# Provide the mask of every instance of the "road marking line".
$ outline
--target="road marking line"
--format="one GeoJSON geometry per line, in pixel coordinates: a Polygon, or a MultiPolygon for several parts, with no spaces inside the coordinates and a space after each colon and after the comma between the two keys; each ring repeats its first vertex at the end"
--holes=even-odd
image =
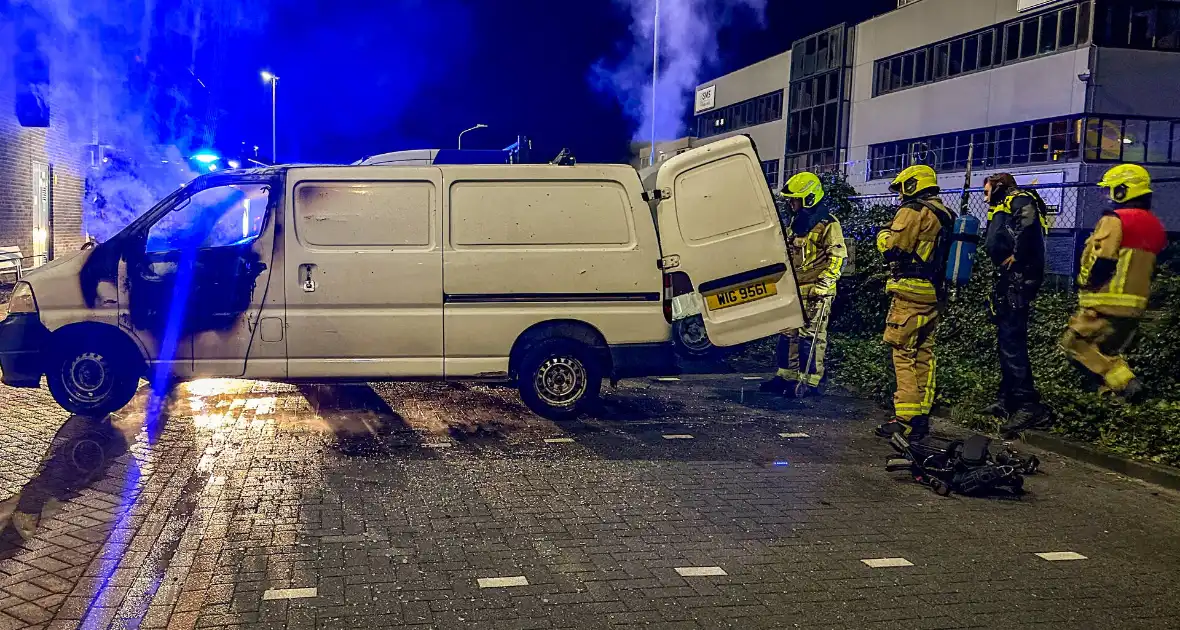
{"type": "Polygon", "coordinates": [[[742,377],[743,382],[744,381],[756,381],[764,379],[762,378],[764,377],[754,376],[748,376],[746,377],[742,377]]]}
{"type": "Polygon", "coordinates": [[[317,597],[318,592],[318,588],[292,588],[288,589],[271,589],[264,591],[262,600],[280,600],[310,598],[317,597]]]}
{"type": "Polygon", "coordinates": [[[881,558],[877,559],[864,559],[860,561],[871,568],[889,568],[913,566],[913,563],[903,558],[881,558]]]}
{"type": "Polygon", "coordinates": [[[681,380],[680,378],[676,377],[656,377],[655,380],[659,382],[677,382],[681,380]]]}
{"type": "Polygon", "coordinates": [[[715,566],[710,567],[679,567],[674,569],[681,577],[697,577],[720,576],[724,576],[728,575],[721,567],[715,566]]]}
{"type": "Polygon", "coordinates": [[[573,443],[576,441],[572,438],[566,437],[559,438],[548,438],[544,439],[544,443],[555,444],[560,444],[573,443]]]}
{"type": "Polygon", "coordinates": [[[809,434],[800,432],[794,433],[779,433],[779,437],[788,439],[797,438],[808,438],[812,437],[809,434]]]}
{"type": "Polygon", "coordinates": [[[688,440],[695,439],[693,435],[689,434],[662,434],[663,439],[668,440],[688,440]]]}
{"type": "Polygon", "coordinates": [[[528,582],[526,576],[517,576],[513,577],[479,578],[478,583],[480,588],[500,588],[528,586],[528,582]]]}
{"type": "Polygon", "coordinates": [[[1037,556],[1048,561],[1063,561],[1082,560],[1089,559],[1085,556],[1074,552],[1046,552],[1044,553],[1036,553],[1037,556]]]}
{"type": "Polygon", "coordinates": [[[437,449],[450,448],[454,446],[454,443],[448,442],[436,442],[434,443],[423,443],[421,447],[428,448],[437,449]]]}

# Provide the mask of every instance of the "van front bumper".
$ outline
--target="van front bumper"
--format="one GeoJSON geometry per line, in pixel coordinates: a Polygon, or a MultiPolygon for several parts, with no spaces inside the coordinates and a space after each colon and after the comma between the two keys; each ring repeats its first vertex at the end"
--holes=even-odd
{"type": "Polygon", "coordinates": [[[37,313],[12,313],[0,322],[0,381],[7,385],[17,387],[38,387],[44,370],[43,355],[47,347],[50,334],[41,322],[37,313]]]}

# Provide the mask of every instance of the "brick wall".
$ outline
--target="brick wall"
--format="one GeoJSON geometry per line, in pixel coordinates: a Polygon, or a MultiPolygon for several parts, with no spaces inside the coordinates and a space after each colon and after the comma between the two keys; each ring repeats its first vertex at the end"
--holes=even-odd
{"type": "Polygon", "coordinates": [[[0,84],[0,246],[18,246],[24,255],[31,255],[33,249],[32,232],[34,188],[32,177],[32,162],[49,162],[52,176],[50,217],[52,228],[50,251],[56,256],[77,250],[84,240],[82,224],[82,199],[86,169],[85,144],[72,141],[66,129],[62,112],[51,109],[51,125],[47,128],[22,128],[16,119],[11,85],[0,84]]]}

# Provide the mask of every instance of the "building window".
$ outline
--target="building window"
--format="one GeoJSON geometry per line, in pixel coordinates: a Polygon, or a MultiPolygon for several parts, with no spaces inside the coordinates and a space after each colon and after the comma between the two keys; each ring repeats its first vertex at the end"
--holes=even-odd
{"type": "Polygon", "coordinates": [[[843,65],[843,26],[840,25],[797,41],[792,47],[792,68],[791,75],[793,79],[798,79],[835,70],[843,65]]]}
{"type": "Polygon", "coordinates": [[[1073,116],[879,144],[870,146],[870,179],[887,178],[914,164],[926,164],[938,171],[952,172],[965,170],[969,154],[973,168],[994,168],[1007,166],[1085,160],[1089,162],[1118,161],[1137,163],[1180,165],[1180,119],[1157,119],[1073,116]]]}
{"type": "Polygon", "coordinates": [[[1098,46],[1168,51],[1180,51],[1180,4],[1163,0],[1107,0],[1100,4],[1096,12],[1095,41],[1098,46]]]}
{"type": "Polygon", "coordinates": [[[839,129],[839,71],[806,79],[795,84],[792,89],[797,97],[791,101],[791,111],[788,118],[788,152],[798,153],[835,148],[839,129]]]}
{"type": "Polygon", "coordinates": [[[775,159],[761,162],[762,169],[766,178],[767,183],[772,190],[777,190],[779,187],[779,168],[780,164],[779,160],[775,159]]]}
{"type": "Polygon", "coordinates": [[[776,91],[698,115],[696,119],[696,137],[704,138],[783,119],[783,91],[776,91]]]}
{"type": "MultiPolygon", "coordinates": [[[[1090,41],[1090,0],[1052,9],[1043,13],[1002,24],[876,61],[874,97],[908,88],[927,84],[1005,64],[1013,63],[1085,45],[1090,41]]],[[[1170,32],[1180,32],[1180,5],[1173,5],[1175,14],[1171,22],[1170,32]]],[[[1155,24],[1162,24],[1162,14],[1174,10],[1158,8],[1155,24]]],[[[1152,33],[1164,30],[1157,26],[1152,33]]],[[[1148,4],[1165,4],[1149,0],[1148,4]]],[[[1131,28],[1128,21],[1128,39],[1131,28]]]]}
{"type": "Polygon", "coordinates": [[[1077,161],[1080,156],[1082,121],[1079,117],[1064,118],[1002,126],[880,144],[870,147],[870,179],[889,177],[914,164],[926,164],[938,171],[952,172],[965,170],[969,161],[974,169],[1052,162],[1077,161]]]}

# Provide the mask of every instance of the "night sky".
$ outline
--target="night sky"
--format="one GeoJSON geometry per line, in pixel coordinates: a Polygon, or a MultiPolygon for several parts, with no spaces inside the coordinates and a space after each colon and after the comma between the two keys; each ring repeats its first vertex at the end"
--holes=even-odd
{"type": "MultiPolygon", "coordinates": [[[[459,131],[482,122],[491,128],[472,132],[463,138],[467,149],[503,148],[522,133],[532,138],[539,156],[547,159],[563,147],[571,147],[581,162],[626,162],[633,126],[616,99],[593,88],[589,71],[599,59],[621,57],[631,46],[628,8],[610,0],[305,0],[274,3],[261,31],[227,40],[230,51],[225,67],[199,69],[203,73],[220,72],[220,100],[225,113],[217,129],[217,143],[225,148],[243,141],[269,145],[270,92],[257,73],[266,67],[279,75],[279,156],[281,161],[346,163],[374,153],[413,148],[453,148],[459,131]]],[[[843,21],[853,23],[897,7],[895,0],[849,0],[821,3],[788,0],[768,0],[764,29],[748,20],[720,31],[720,66],[705,71],[702,81],[787,50],[793,40],[843,21]]]]}

